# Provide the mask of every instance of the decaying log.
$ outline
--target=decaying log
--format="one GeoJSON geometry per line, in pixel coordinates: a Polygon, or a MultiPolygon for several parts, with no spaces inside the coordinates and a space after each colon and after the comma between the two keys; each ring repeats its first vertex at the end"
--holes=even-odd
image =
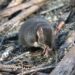
{"type": "Polygon", "coordinates": [[[0,27],[0,32],[5,31],[3,30],[8,31],[13,25],[14,24],[21,21],[22,20],[27,17],[31,14],[38,10],[44,3],[40,3],[42,4],[34,5],[28,9],[26,11],[26,9],[22,11],[22,12],[12,19],[5,23],[1,26],[0,27]]]}
{"type": "Polygon", "coordinates": [[[61,61],[52,72],[50,75],[75,75],[75,46],[74,46],[70,49],[69,53],[67,53],[61,61]]]}
{"type": "Polygon", "coordinates": [[[24,1],[22,0],[12,0],[8,6],[6,7],[8,8],[19,5],[20,4],[24,1]]]}
{"type": "Polygon", "coordinates": [[[24,3],[21,4],[10,8],[6,8],[5,10],[1,11],[0,16],[2,17],[9,16],[16,12],[20,10],[27,9],[25,8],[31,7],[31,6],[36,4],[36,5],[44,2],[45,1],[47,0],[38,0],[34,1],[36,0],[31,0],[31,1],[24,3]]]}
{"type": "Polygon", "coordinates": [[[64,56],[66,52],[65,49],[68,49],[74,45],[75,37],[75,31],[70,31],[70,32],[67,36],[68,38],[64,40],[66,40],[63,45],[61,45],[58,51],[59,55],[58,59],[60,59],[64,56]]]}

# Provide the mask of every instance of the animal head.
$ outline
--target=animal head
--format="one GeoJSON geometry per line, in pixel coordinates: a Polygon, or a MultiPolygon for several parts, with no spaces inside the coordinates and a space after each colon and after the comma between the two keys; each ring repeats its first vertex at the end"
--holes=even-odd
{"type": "Polygon", "coordinates": [[[41,27],[39,27],[36,32],[36,40],[33,44],[33,46],[37,47],[41,47],[44,43],[44,37],[43,28],[41,27]]]}
{"type": "Polygon", "coordinates": [[[50,28],[44,27],[39,27],[36,32],[37,42],[34,42],[34,46],[39,46],[43,48],[44,45],[51,45],[52,39],[52,30],[50,28]]]}

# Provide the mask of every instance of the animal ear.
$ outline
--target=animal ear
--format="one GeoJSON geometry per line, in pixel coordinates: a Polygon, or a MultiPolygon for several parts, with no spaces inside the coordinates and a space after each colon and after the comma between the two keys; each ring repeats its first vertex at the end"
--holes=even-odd
{"type": "Polygon", "coordinates": [[[38,39],[42,39],[44,36],[43,32],[43,28],[41,26],[37,31],[37,35],[38,39]]]}

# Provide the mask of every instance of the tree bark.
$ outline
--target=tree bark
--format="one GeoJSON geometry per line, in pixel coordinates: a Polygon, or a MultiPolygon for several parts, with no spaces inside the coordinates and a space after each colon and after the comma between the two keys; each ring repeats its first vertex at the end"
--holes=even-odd
{"type": "Polygon", "coordinates": [[[51,73],[50,75],[75,75],[75,46],[74,46],[70,49],[69,53],[67,53],[61,61],[51,73]]]}

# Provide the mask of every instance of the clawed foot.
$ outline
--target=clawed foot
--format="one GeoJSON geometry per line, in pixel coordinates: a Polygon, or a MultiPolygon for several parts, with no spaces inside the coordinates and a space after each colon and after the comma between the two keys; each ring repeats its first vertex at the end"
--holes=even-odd
{"type": "Polygon", "coordinates": [[[52,49],[47,46],[44,48],[43,54],[45,57],[49,57],[49,55],[52,50],[52,49]]]}

